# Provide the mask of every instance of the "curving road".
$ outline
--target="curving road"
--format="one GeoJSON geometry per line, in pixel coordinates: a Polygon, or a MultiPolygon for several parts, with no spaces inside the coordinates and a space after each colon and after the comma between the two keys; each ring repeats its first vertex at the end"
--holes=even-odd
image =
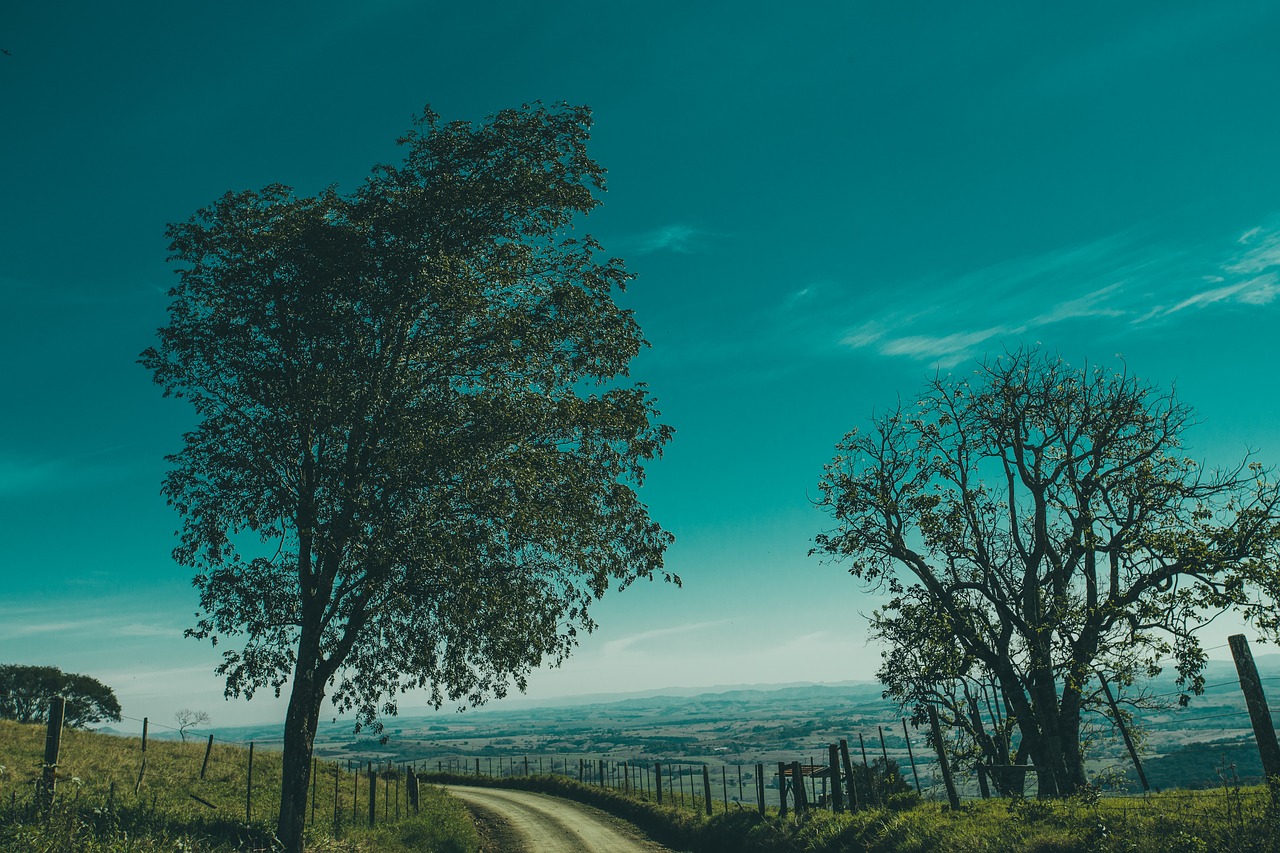
{"type": "Polygon", "coordinates": [[[445,789],[466,804],[476,815],[483,831],[490,837],[484,851],[496,853],[660,853],[670,850],[648,839],[635,827],[592,807],[556,797],[513,790],[447,785],[445,789]]]}

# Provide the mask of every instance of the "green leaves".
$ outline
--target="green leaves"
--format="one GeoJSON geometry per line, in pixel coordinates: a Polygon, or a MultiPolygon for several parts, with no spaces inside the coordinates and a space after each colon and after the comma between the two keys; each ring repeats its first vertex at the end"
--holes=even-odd
{"type": "Polygon", "coordinates": [[[91,723],[121,720],[121,707],[112,689],[90,676],[63,672],[56,667],[14,665],[0,665],[0,717],[26,723],[47,721],[52,697],[61,696],[65,699],[64,721],[67,726],[83,728],[91,723]]]}
{"type": "MultiPolygon", "coordinates": [[[[836,525],[816,538],[814,552],[849,564],[854,575],[877,585],[901,575],[908,594],[878,612],[874,630],[891,645],[882,676],[902,701],[943,702],[952,684],[997,684],[1032,749],[1050,732],[1065,731],[1068,745],[1077,743],[1081,711],[1091,700],[1085,686],[1095,668],[1123,676],[1159,658],[1167,650],[1156,635],[1171,638],[1181,678],[1194,693],[1205,660],[1195,636],[1198,619],[1230,607],[1242,608],[1269,628],[1277,624],[1254,595],[1261,589],[1274,596],[1280,584],[1262,565],[1280,542],[1280,494],[1267,469],[1245,461],[1230,471],[1206,471],[1178,451],[1195,414],[1172,394],[1144,384],[1125,371],[1077,370],[1036,350],[1021,350],[984,364],[970,383],[939,376],[930,382],[909,413],[900,407],[876,419],[870,429],[847,435],[820,483],[821,504],[836,525]],[[950,667],[951,648],[967,663],[961,672],[950,667]]],[[[1060,769],[1059,788],[1083,772],[1078,751],[1060,769]]]]}
{"type": "Polygon", "coordinates": [[[404,162],[376,167],[357,192],[299,197],[282,185],[228,194],[168,231],[179,276],[167,325],[141,359],[165,393],[189,399],[202,420],[175,455],[163,491],[184,519],[175,558],[196,568],[203,613],[194,637],[243,637],[222,668],[230,695],[281,685],[301,667],[336,687],[336,701],[372,722],[385,698],[411,687],[426,687],[434,697],[478,702],[521,682],[533,667],[568,655],[577,630],[590,630],[589,604],[610,588],[661,572],[669,535],[650,520],[634,489],[671,436],[645,387],[620,381],[644,340],[632,314],[612,301],[632,276],[591,237],[569,238],[565,230],[597,205],[605,172],[585,154],[591,114],[584,108],[534,105],[500,112],[482,124],[444,123],[427,109],[403,139],[404,162]]]}

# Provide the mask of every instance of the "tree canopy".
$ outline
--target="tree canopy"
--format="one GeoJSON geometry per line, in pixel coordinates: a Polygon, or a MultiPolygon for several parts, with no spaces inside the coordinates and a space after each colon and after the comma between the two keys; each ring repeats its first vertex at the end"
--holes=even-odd
{"type": "Polygon", "coordinates": [[[816,537],[814,552],[849,566],[850,574],[888,592],[888,602],[874,615],[874,631],[889,644],[881,674],[891,695],[906,703],[942,705],[960,726],[972,725],[983,755],[1006,763],[1032,761],[1044,794],[1067,794],[1086,784],[1080,726],[1086,708],[1113,715],[1099,696],[1099,675],[1123,689],[1171,655],[1187,690],[1201,690],[1205,656],[1196,632],[1213,615],[1231,607],[1251,608],[1250,585],[1266,576],[1280,533],[1277,486],[1267,469],[1250,458],[1227,470],[1207,470],[1181,451],[1182,438],[1195,416],[1172,392],[1152,387],[1123,369],[1077,368],[1030,348],[984,363],[971,381],[938,375],[912,406],[900,406],[876,418],[869,430],[848,433],[821,481],[821,505],[835,520],[834,528],[816,537]],[[1008,750],[1014,729],[1021,737],[1013,755],[1008,750]]]}
{"type": "Polygon", "coordinates": [[[48,723],[51,698],[61,695],[65,700],[64,725],[82,728],[94,723],[121,720],[121,707],[112,689],[90,676],[62,672],[59,668],[49,666],[0,665],[0,717],[27,723],[48,723]]]}
{"type": "Polygon", "coordinates": [[[580,631],[593,629],[589,606],[609,588],[660,575],[670,536],[653,522],[635,490],[671,435],[643,384],[626,383],[627,365],[646,343],[632,313],[614,302],[632,276],[592,238],[568,233],[597,204],[605,173],[585,152],[591,116],[585,107],[532,105],[498,113],[482,123],[443,122],[428,108],[402,140],[403,163],[376,167],[359,190],[300,196],[283,186],[229,193],[168,231],[179,278],[159,341],[140,358],[166,393],[190,400],[200,420],[176,455],[162,490],[183,518],[175,559],[193,568],[203,614],[188,634],[223,645],[238,636],[220,668],[229,696],[292,684],[285,739],[286,788],[281,808],[281,838],[297,850],[315,720],[324,696],[374,726],[407,689],[425,689],[433,702],[478,703],[524,684],[533,667],[568,656],[580,631]]]}

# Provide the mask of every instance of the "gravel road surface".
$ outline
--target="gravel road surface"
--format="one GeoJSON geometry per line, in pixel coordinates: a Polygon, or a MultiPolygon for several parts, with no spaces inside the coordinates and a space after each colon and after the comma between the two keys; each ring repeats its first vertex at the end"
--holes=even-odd
{"type": "Polygon", "coordinates": [[[483,834],[489,836],[484,853],[669,853],[669,849],[649,840],[634,826],[597,809],[565,799],[522,791],[449,785],[445,789],[466,804],[476,816],[483,834]]]}

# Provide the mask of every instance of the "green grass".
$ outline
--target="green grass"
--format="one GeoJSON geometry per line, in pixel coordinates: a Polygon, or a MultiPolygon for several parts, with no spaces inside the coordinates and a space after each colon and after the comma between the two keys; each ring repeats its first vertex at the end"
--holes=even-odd
{"type": "Polygon", "coordinates": [[[755,809],[716,802],[713,818],[692,809],[657,804],[613,789],[584,785],[562,776],[511,777],[501,780],[432,773],[431,780],[542,791],[588,803],[637,824],[656,839],[676,849],[705,853],[925,853],[930,850],[951,853],[1152,853],[1273,853],[1280,848],[1268,807],[1269,798],[1265,787],[1231,787],[1208,791],[1175,791],[1143,797],[1109,798],[1095,796],[1058,801],[1014,800],[969,801],[954,813],[940,803],[920,802],[914,795],[897,797],[894,808],[870,808],[853,814],[811,810],[802,820],[792,813],[782,818],[771,807],[762,818],[755,809]]]}
{"type": "MultiPolygon", "coordinates": [[[[206,742],[151,741],[147,744],[145,777],[137,784],[142,761],[141,740],[74,730],[64,730],[58,772],[57,793],[51,815],[37,808],[34,789],[41,773],[46,727],[0,721],[0,850],[103,853],[152,853],[222,853],[230,850],[272,850],[281,785],[280,753],[254,750],[251,810],[246,816],[248,749],[239,745],[213,745],[205,778],[199,777],[206,742]]],[[[479,840],[464,808],[436,789],[423,786],[420,813],[411,819],[402,787],[400,794],[401,820],[372,828],[359,825],[367,820],[367,780],[360,777],[359,804],[353,804],[355,778],[339,767],[337,774],[338,792],[335,821],[334,764],[318,765],[314,819],[309,809],[306,848],[317,853],[397,853],[403,850],[467,853],[478,850],[479,840]]],[[[382,820],[383,781],[379,780],[377,817],[382,820]]]]}
{"type": "MultiPolygon", "coordinates": [[[[496,781],[472,776],[433,776],[429,778],[468,784],[493,784],[547,792],[589,803],[631,821],[675,849],[707,853],[844,853],[922,853],[937,850],[952,853],[1144,853],[1274,853],[1278,848],[1264,788],[1225,787],[1209,791],[1176,791],[1139,798],[1086,798],[1055,802],[993,800],[968,802],[957,812],[904,795],[893,809],[869,809],[851,815],[814,811],[801,820],[731,804],[727,812],[718,800],[713,818],[689,807],[662,805],[612,789],[582,784],[562,776],[537,776],[496,781]]],[[[44,745],[44,727],[0,722],[0,850],[102,853],[206,853],[271,849],[280,787],[280,755],[266,750],[255,751],[252,815],[244,815],[248,750],[238,745],[214,745],[206,778],[199,778],[205,742],[154,741],[148,744],[146,776],[135,794],[141,759],[141,740],[70,730],[64,734],[55,806],[49,818],[37,809],[34,798],[44,745]]],[[[308,824],[307,848],[314,853],[475,853],[480,842],[465,809],[438,789],[423,785],[420,813],[411,819],[401,791],[401,820],[366,828],[368,783],[361,777],[358,804],[353,804],[354,777],[339,768],[336,832],[334,800],[334,765],[319,765],[315,819],[308,824]]],[[[384,784],[380,779],[378,813],[381,821],[384,784]]]]}

